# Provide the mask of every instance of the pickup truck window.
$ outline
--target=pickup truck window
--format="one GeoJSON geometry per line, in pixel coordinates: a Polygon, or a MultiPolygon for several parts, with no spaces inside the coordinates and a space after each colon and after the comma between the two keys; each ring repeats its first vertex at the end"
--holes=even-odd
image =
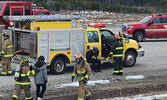
{"type": "Polygon", "coordinates": [[[155,17],[157,18],[153,18],[151,21],[154,23],[152,24],[157,24],[162,23],[160,21],[160,17],[155,17]]]}
{"type": "Polygon", "coordinates": [[[148,21],[151,17],[151,16],[147,17],[146,17],[139,21],[139,23],[144,23],[148,21]]]}
{"type": "Polygon", "coordinates": [[[104,36],[109,42],[113,42],[115,40],[114,36],[115,35],[110,32],[111,31],[105,30],[100,30],[100,34],[103,35],[104,35],[104,36]]]}
{"type": "Polygon", "coordinates": [[[88,41],[89,42],[99,42],[98,32],[96,31],[87,31],[88,41]]]}
{"type": "Polygon", "coordinates": [[[167,17],[160,17],[162,18],[161,22],[162,21],[161,23],[167,23],[167,17]]]}

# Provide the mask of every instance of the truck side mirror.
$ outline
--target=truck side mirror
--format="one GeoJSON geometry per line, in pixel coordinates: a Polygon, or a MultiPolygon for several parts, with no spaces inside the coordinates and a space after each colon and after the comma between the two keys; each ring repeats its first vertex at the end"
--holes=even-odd
{"type": "Polygon", "coordinates": [[[148,24],[149,27],[152,23],[153,25],[153,21],[150,21],[148,24]]]}

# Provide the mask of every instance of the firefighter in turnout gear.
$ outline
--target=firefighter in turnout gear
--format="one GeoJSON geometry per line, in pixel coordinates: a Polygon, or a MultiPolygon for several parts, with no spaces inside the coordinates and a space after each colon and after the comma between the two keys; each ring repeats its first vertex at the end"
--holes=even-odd
{"type": "Polygon", "coordinates": [[[9,38],[10,34],[9,33],[5,33],[3,34],[4,40],[2,47],[1,55],[2,57],[2,70],[1,75],[6,76],[7,75],[11,75],[12,73],[11,63],[11,59],[13,56],[13,47],[12,43],[9,38]]]}
{"type": "Polygon", "coordinates": [[[79,89],[78,100],[89,100],[91,96],[91,94],[89,90],[87,88],[87,82],[90,78],[91,73],[91,69],[88,63],[84,60],[83,56],[79,53],[74,56],[75,57],[76,65],[75,64],[72,76],[72,83],[75,77],[76,77],[79,83],[79,89]]]}
{"type": "Polygon", "coordinates": [[[33,100],[33,97],[32,99],[30,91],[31,85],[31,83],[29,78],[28,78],[31,74],[34,75],[35,73],[34,69],[33,71],[31,66],[30,68],[28,64],[29,62],[29,60],[25,58],[21,61],[19,75],[19,77],[15,77],[16,82],[14,92],[12,98],[12,100],[18,100],[18,97],[22,90],[23,88],[25,95],[25,100],[33,100]]]}
{"type": "Polygon", "coordinates": [[[123,45],[122,40],[119,35],[115,35],[115,42],[113,43],[111,52],[110,53],[112,57],[113,55],[113,63],[114,71],[113,75],[123,75],[123,45]]]}

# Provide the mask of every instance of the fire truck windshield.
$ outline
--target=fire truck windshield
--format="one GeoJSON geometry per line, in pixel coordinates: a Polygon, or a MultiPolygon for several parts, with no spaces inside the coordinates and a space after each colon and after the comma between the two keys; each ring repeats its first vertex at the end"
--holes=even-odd
{"type": "Polygon", "coordinates": [[[152,16],[147,16],[149,17],[146,17],[139,21],[139,23],[144,23],[148,21],[151,17],[152,16]]]}

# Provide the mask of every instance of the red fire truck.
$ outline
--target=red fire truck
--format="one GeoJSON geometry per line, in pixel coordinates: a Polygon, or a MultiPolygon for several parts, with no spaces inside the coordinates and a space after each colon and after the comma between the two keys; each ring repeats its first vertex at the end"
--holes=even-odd
{"type": "Polygon", "coordinates": [[[3,16],[14,16],[23,15],[21,16],[28,15],[50,15],[50,12],[42,7],[38,8],[37,7],[35,8],[32,7],[32,3],[30,2],[23,2],[7,1],[1,1],[0,4],[0,25],[1,29],[0,30],[3,28],[8,28],[6,27],[10,26],[10,22],[9,20],[5,20],[4,21],[3,16]]]}
{"type": "Polygon", "coordinates": [[[152,16],[148,16],[144,18],[140,21],[135,23],[131,23],[123,24],[122,27],[123,34],[127,37],[132,38],[140,42],[141,41],[145,40],[147,38],[156,38],[167,37],[167,15],[159,15],[153,14],[152,16]]]}

